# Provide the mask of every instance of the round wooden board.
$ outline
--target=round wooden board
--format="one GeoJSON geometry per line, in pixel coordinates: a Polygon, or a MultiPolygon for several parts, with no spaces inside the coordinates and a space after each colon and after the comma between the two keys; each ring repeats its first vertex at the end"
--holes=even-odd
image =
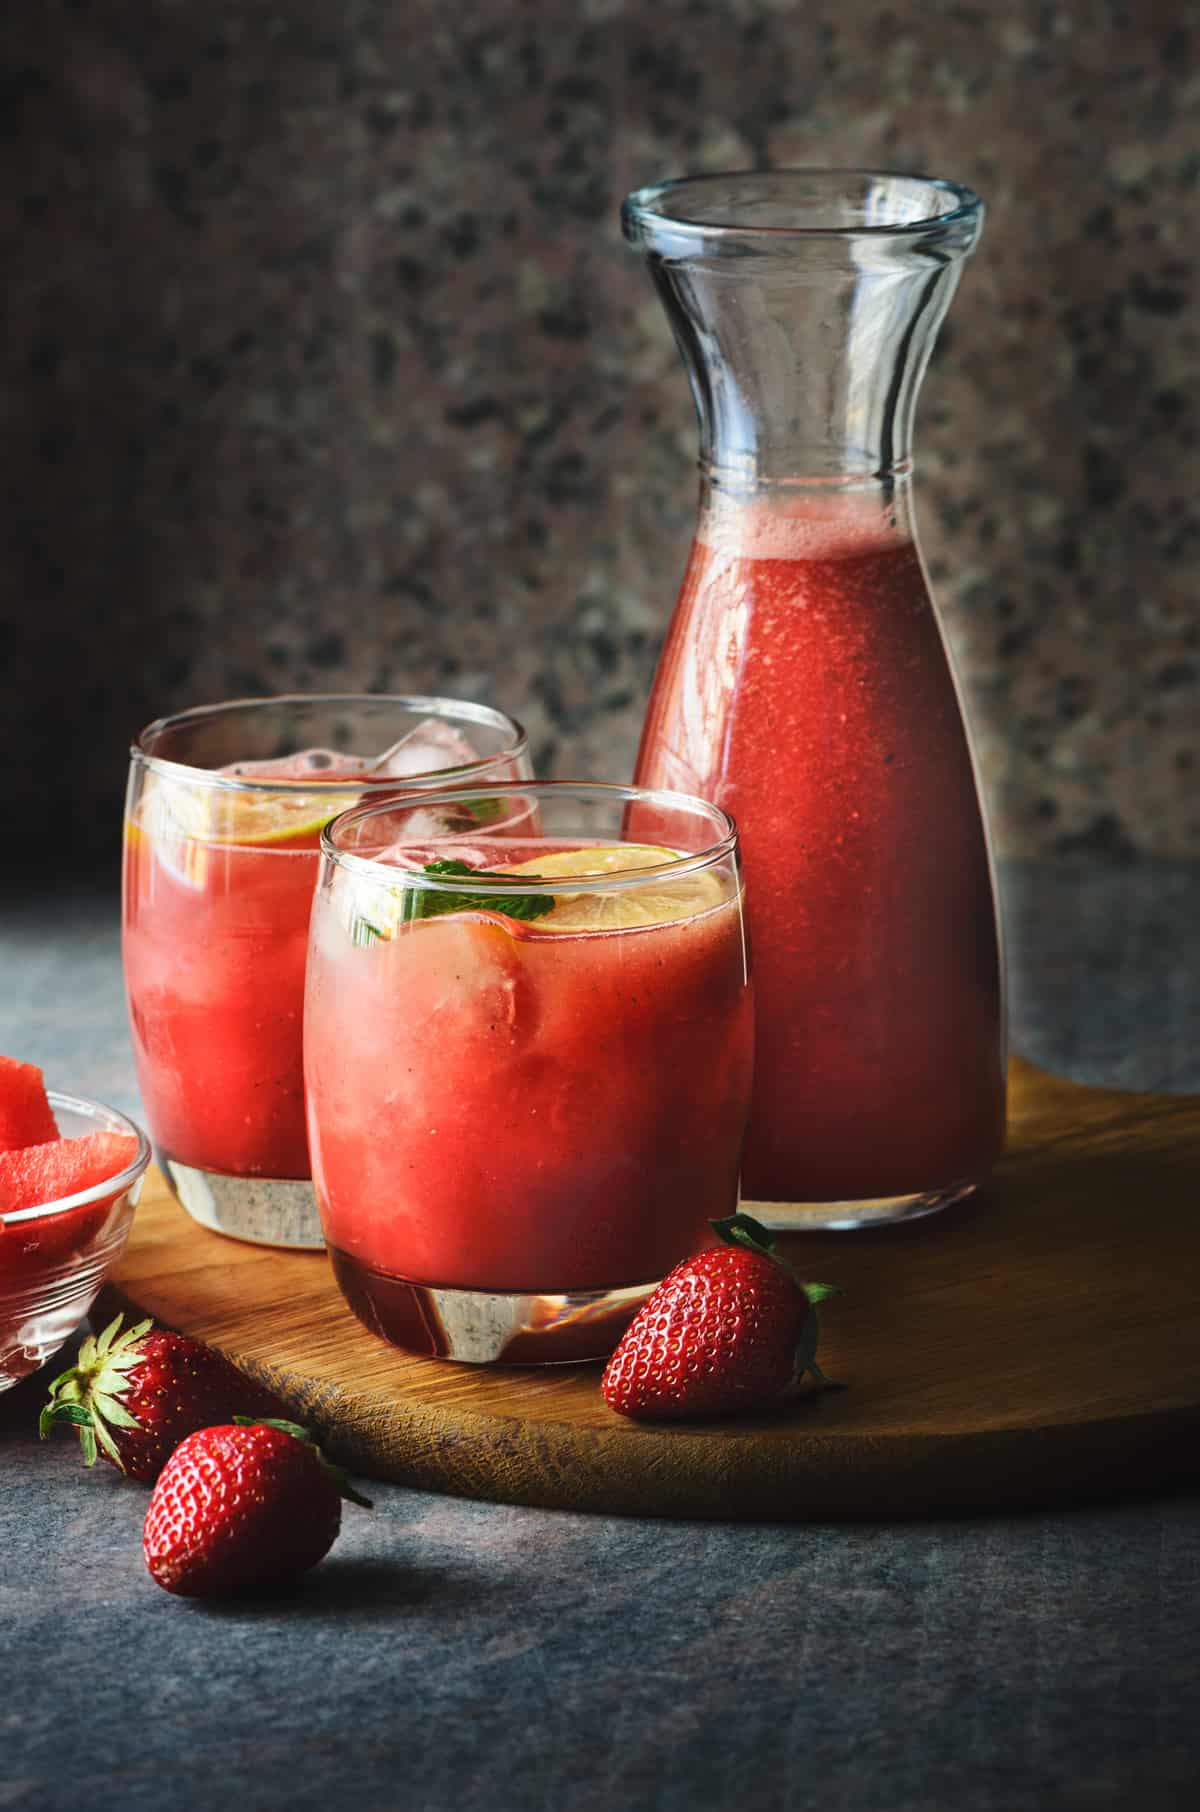
{"type": "Polygon", "coordinates": [[[229,1241],[194,1224],[152,1172],[123,1262],[101,1308],[130,1307],[207,1340],[271,1385],[358,1472],[467,1496],[588,1511],[698,1518],[797,1520],[909,1517],[1037,1503],[1176,1481],[1200,1471],[1200,1099],[1098,1091],[1051,1077],[1018,1060],[1012,1065],[1009,1153],[975,1202],[888,1232],[796,1236],[805,1273],[844,1285],[845,1292],[824,1314],[822,1364],[849,1389],[800,1397],[777,1412],[736,1422],[650,1427],[623,1421],[603,1405],[596,1366],[527,1370],[470,1367],[400,1355],[363,1330],[343,1305],[323,1255],[287,1253],[229,1241]]]}

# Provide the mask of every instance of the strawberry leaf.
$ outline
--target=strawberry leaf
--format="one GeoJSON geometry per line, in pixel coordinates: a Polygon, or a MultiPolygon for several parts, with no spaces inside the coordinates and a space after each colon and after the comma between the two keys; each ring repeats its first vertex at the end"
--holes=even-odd
{"type": "Polygon", "coordinates": [[[714,1230],[725,1243],[744,1247],[766,1257],[774,1257],[774,1238],[770,1231],[752,1216],[739,1212],[731,1216],[710,1222],[714,1230]]]}
{"type": "Polygon", "coordinates": [[[140,1423],[115,1396],[96,1390],[92,1397],[92,1407],[98,1418],[115,1427],[132,1428],[140,1428],[140,1423]]]}
{"type": "Polygon", "coordinates": [[[108,1353],[121,1326],[123,1316],[119,1313],[114,1320],[108,1324],[99,1337],[96,1344],[96,1353],[101,1356],[108,1353]]]}
{"type": "Polygon", "coordinates": [[[119,1399],[131,1388],[126,1374],[142,1360],[140,1341],[154,1324],[148,1318],[122,1332],[123,1315],[119,1314],[96,1336],[89,1335],[81,1345],[75,1365],[59,1375],[50,1386],[50,1398],[39,1415],[39,1433],[44,1439],[59,1422],[77,1426],[86,1466],[94,1465],[100,1449],[123,1471],[126,1467],[111,1429],[139,1429],[141,1425],[119,1399]]]}
{"type": "Polygon", "coordinates": [[[125,1465],[115,1441],[104,1420],[94,1416],[88,1428],[81,1429],[81,1442],[83,1446],[86,1464],[90,1466],[94,1463],[96,1441],[122,1472],[125,1470],[125,1465]],[[91,1457],[88,1457],[90,1443],[91,1457]]]}
{"type": "Polygon", "coordinates": [[[794,1392],[798,1390],[806,1373],[811,1375],[818,1390],[833,1390],[845,1388],[843,1384],[827,1377],[816,1361],[816,1353],[820,1335],[819,1316],[815,1308],[811,1308],[804,1321],[797,1344],[790,1390],[794,1392]]]}
{"type": "Polygon", "coordinates": [[[256,1426],[269,1427],[285,1433],[304,1444],[316,1448],[317,1444],[311,1432],[303,1426],[291,1421],[277,1418],[247,1416],[242,1414],[235,1414],[233,1420],[236,1425],[251,1427],[256,1426]]]}
{"type": "Polygon", "coordinates": [[[48,1387],[52,1397],[68,1379],[74,1379],[77,1371],[77,1366],[73,1365],[53,1379],[48,1387]]]}
{"type": "Polygon", "coordinates": [[[46,1404],[39,1415],[39,1434],[41,1439],[46,1439],[56,1424],[61,1422],[82,1427],[90,1426],[91,1420],[90,1412],[77,1403],[63,1402],[46,1404]]]}
{"type": "Polygon", "coordinates": [[[812,1377],[818,1389],[825,1391],[834,1391],[848,1388],[845,1382],[829,1378],[816,1362],[815,1358],[810,1361],[807,1369],[812,1377]]]}

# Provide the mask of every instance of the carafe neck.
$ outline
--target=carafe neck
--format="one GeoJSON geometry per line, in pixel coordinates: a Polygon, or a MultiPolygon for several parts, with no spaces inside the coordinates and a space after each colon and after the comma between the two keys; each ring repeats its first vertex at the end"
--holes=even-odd
{"type": "Polygon", "coordinates": [[[923,179],[850,172],[772,172],[689,180],[638,193],[625,204],[625,233],[644,253],[684,359],[699,419],[701,469],[710,485],[729,492],[792,485],[902,488],[912,468],[912,428],[917,395],[939,329],[980,229],[983,207],[969,191],[923,179]]]}

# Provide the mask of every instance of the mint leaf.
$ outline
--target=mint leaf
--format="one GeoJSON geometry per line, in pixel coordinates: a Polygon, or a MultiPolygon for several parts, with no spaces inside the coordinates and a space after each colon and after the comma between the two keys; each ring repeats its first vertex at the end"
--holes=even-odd
{"type": "MultiPolygon", "coordinates": [[[[556,903],[551,895],[516,895],[465,893],[428,890],[415,887],[404,891],[404,920],[409,921],[462,911],[489,910],[519,921],[532,921],[551,911],[556,903]]],[[[455,859],[424,864],[424,874],[440,877],[454,876],[508,879],[498,871],[473,869],[465,862],[455,859]]]]}
{"type": "Polygon", "coordinates": [[[491,823],[502,817],[504,810],[503,800],[495,798],[482,798],[477,800],[463,803],[463,810],[479,825],[491,823]]]}

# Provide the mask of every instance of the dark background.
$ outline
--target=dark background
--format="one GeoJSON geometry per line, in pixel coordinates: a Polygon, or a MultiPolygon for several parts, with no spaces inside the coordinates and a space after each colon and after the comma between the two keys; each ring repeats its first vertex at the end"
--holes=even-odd
{"type": "Polygon", "coordinates": [[[0,402],[6,480],[0,584],[0,690],[8,873],[20,882],[31,843],[69,874],[113,873],[128,738],[151,715],[228,695],[298,688],[436,689],[500,703],[527,721],[541,768],[624,778],[692,522],[694,433],[683,373],[644,274],[620,243],[616,210],[628,188],[674,173],[772,163],[875,164],[953,176],[981,189],[991,213],[926,385],[917,448],[923,539],[970,699],[997,841],[1003,854],[1199,854],[1196,559],[1200,534],[1195,240],[1200,193],[1195,5],[1095,0],[878,6],[866,0],[478,0],[450,7],[437,0],[6,0],[0,25],[0,205],[6,308],[0,402]]]}

